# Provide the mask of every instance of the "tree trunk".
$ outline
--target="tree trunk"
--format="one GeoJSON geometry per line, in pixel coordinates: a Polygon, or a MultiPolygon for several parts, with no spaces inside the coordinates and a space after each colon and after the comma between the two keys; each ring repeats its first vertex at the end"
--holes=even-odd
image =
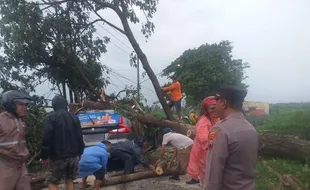
{"type": "MultiPolygon", "coordinates": [[[[118,175],[111,177],[107,178],[102,185],[102,187],[109,186],[113,185],[120,184],[133,181],[144,179],[155,177],[159,176],[151,171],[141,171],[132,174],[122,175],[118,175]]],[[[31,183],[32,189],[34,189],[38,190],[46,187],[46,185],[44,182],[46,178],[46,176],[44,175],[40,175],[35,178],[31,178],[31,183]]],[[[174,169],[167,171],[162,175],[172,175],[183,174],[181,173],[175,169],[174,169]]]]}
{"type": "Polygon", "coordinates": [[[194,127],[189,129],[188,130],[186,134],[187,136],[193,139],[194,139],[195,135],[196,137],[196,132],[194,127]]]}
{"type": "Polygon", "coordinates": [[[126,35],[128,39],[136,53],[142,64],[144,69],[145,70],[153,85],[156,93],[165,113],[168,119],[170,120],[174,119],[171,111],[169,107],[164,98],[164,94],[160,86],[156,76],[153,71],[150,65],[146,56],[139,45],[132,32],[125,14],[127,10],[127,9],[123,0],[120,0],[122,11],[117,7],[112,5],[108,6],[110,8],[116,12],[120,19],[124,29],[126,35]]]}
{"type": "MultiPolygon", "coordinates": [[[[120,184],[128,182],[136,181],[138,180],[150,178],[159,176],[151,171],[144,171],[142,172],[138,172],[136,173],[119,176],[117,176],[109,178],[105,181],[104,180],[103,187],[113,185],[120,184]]],[[[175,170],[168,171],[164,173],[165,176],[170,175],[175,175],[180,174],[179,171],[175,170]]]]}
{"type": "Polygon", "coordinates": [[[163,175],[168,165],[166,161],[161,161],[156,167],[156,174],[159,175],[163,175]]]}
{"type": "Polygon", "coordinates": [[[310,142],[308,141],[301,140],[289,138],[279,137],[280,136],[262,134],[260,135],[259,136],[260,140],[259,153],[261,155],[268,156],[272,156],[290,158],[305,161],[310,158],[310,142]]]}
{"type": "Polygon", "coordinates": [[[168,127],[175,131],[176,132],[184,134],[187,134],[187,131],[190,129],[195,128],[195,126],[189,124],[174,122],[169,120],[159,119],[153,117],[149,115],[138,115],[136,117],[138,121],[147,125],[155,125],[158,127],[168,127]]]}

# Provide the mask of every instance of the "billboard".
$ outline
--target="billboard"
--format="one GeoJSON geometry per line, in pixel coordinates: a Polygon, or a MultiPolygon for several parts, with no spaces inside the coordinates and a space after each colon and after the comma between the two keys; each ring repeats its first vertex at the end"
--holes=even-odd
{"type": "Polygon", "coordinates": [[[249,115],[269,115],[269,103],[263,102],[257,102],[249,101],[245,101],[243,104],[243,108],[246,114],[249,115]]]}
{"type": "Polygon", "coordinates": [[[97,111],[89,111],[89,112],[78,114],[77,115],[78,119],[79,118],[81,125],[82,129],[84,127],[99,127],[113,125],[117,125],[120,116],[117,114],[107,112],[97,111]]]}

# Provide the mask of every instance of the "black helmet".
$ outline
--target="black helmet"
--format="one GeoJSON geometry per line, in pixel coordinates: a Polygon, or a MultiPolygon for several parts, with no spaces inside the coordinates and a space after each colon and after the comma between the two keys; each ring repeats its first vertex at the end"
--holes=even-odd
{"type": "Polygon", "coordinates": [[[30,96],[24,92],[20,90],[11,90],[2,94],[2,104],[4,108],[8,111],[12,113],[15,113],[16,109],[15,104],[15,102],[19,102],[27,104],[31,102],[32,100],[31,96],[30,96]]]}

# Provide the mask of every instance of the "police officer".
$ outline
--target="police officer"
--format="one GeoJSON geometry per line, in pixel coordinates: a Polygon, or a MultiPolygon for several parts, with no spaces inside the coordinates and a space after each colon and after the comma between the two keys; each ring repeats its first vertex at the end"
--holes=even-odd
{"type": "Polygon", "coordinates": [[[27,94],[22,91],[17,90],[8,91],[2,94],[2,105],[6,111],[0,114],[0,179],[0,190],[30,190],[30,180],[27,175],[27,171],[25,163],[24,163],[28,155],[28,150],[26,146],[25,136],[26,134],[26,126],[23,119],[26,115],[27,111],[27,106],[31,101],[31,97],[27,94]]]}
{"type": "Polygon", "coordinates": [[[207,149],[206,172],[205,182],[202,190],[254,190],[255,186],[254,178],[255,166],[257,158],[258,146],[258,136],[254,127],[246,120],[242,111],[242,104],[247,93],[247,92],[236,87],[232,86],[221,87],[215,97],[217,100],[216,109],[217,113],[221,120],[210,130],[208,140],[207,149]]]}

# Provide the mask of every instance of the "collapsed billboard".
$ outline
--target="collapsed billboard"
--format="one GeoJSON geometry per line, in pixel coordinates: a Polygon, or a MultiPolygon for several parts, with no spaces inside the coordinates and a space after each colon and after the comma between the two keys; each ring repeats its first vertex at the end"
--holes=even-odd
{"type": "Polygon", "coordinates": [[[245,101],[243,104],[243,108],[246,114],[249,115],[269,115],[269,103],[263,102],[257,102],[249,101],[245,101]]]}

